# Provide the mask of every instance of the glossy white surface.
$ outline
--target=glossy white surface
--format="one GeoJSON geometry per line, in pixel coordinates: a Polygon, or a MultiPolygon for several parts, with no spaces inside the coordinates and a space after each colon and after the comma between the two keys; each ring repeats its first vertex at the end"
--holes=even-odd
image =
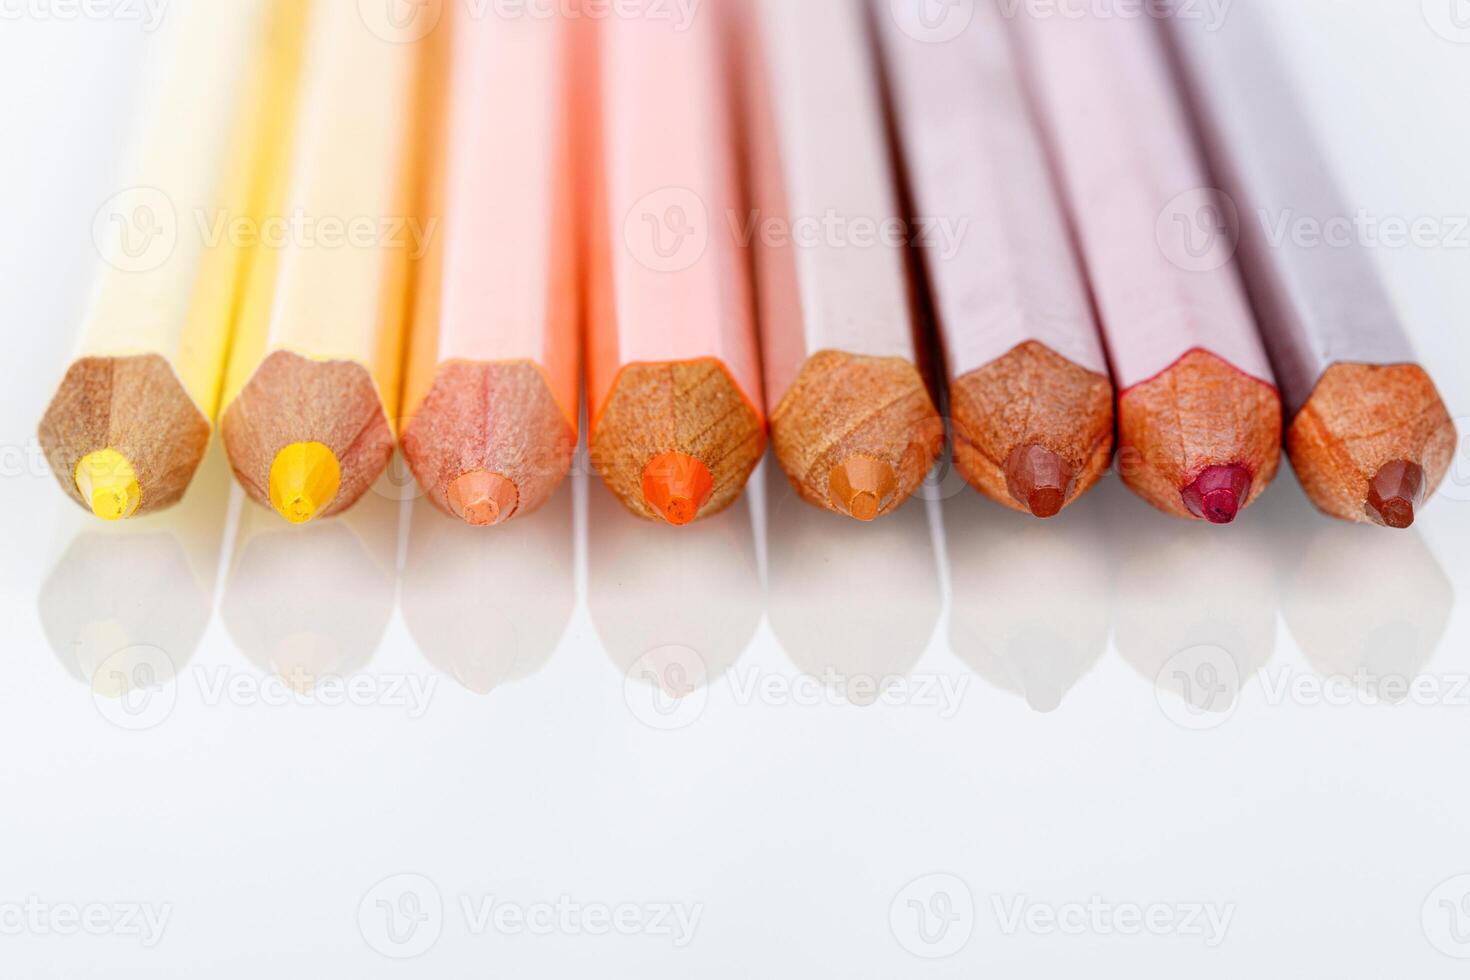
{"type": "MultiPolygon", "coordinates": [[[[1470,954],[1470,782],[1470,454],[1411,534],[1335,525],[1313,512],[1288,474],[1237,527],[1221,531],[1172,522],[1130,497],[1114,477],[1054,524],[1012,516],[946,480],[887,522],[863,528],[803,507],[767,468],[744,504],[684,533],[637,523],[582,475],[543,512],[496,534],[471,534],[386,487],[345,520],[294,532],[242,501],[216,459],[182,511],[117,531],[89,524],[55,491],[34,447],[33,427],[67,354],[91,264],[91,218],[104,200],[141,49],[136,25],[27,19],[0,21],[1,308],[7,340],[0,397],[0,617],[7,634],[0,703],[0,976],[33,978],[209,976],[505,977],[1454,977],[1470,954]],[[145,682],[127,699],[107,696],[120,679],[145,682]]],[[[1417,3],[1299,1],[1281,15],[1351,195],[1375,215],[1452,219],[1465,213],[1463,93],[1470,89],[1470,46],[1441,38],[1417,3]]],[[[1470,416],[1470,247],[1378,250],[1394,291],[1461,424],[1470,416]]]]}

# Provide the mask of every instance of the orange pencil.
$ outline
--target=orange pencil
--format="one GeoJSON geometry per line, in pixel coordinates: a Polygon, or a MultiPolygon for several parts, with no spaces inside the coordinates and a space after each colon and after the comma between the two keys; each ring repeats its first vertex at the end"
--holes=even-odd
{"type": "Polygon", "coordinates": [[[1215,219],[1220,212],[1150,18],[1121,18],[1096,12],[1054,17],[1021,17],[1016,20],[1092,284],[1117,389],[1120,473],[1129,486],[1152,505],[1177,516],[1227,525],[1265,490],[1280,466],[1282,403],[1234,260],[1215,219]]]}
{"type": "Polygon", "coordinates": [[[748,261],[724,226],[740,203],[725,36],[719,22],[729,7],[706,2],[683,31],[659,19],[611,17],[600,22],[599,146],[593,154],[588,342],[591,459],[610,489],[636,514],[681,525],[721,511],[736,500],[765,449],[765,425],[748,261]]]}
{"type": "Polygon", "coordinates": [[[419,483],[436,506],[474,526],[495,525],[540,507],[566,476],[577,440],[579,381],[578,290],[571,208],[569,125],[568,22],[562,19],[477,17],[450,11],[448,25],[452,36],[448,126],[427,212],[440,216],[441,225],[419,270],[416,311],[406,373],[403,451],[419,483]]]}
{"type": "Polygon", "coordinates": [[[742,233],[756,250],[766,390],[774,449],[796,490],[810,504],[865,521],[893,512],[918,488],[944,446],[943,425],[922,373],[906,251],[910,233],[902,212],[885,134],[880,80],[862,5],[851,0],[758,0],[746,7],[753,181],[756,197],[742,233]]]}

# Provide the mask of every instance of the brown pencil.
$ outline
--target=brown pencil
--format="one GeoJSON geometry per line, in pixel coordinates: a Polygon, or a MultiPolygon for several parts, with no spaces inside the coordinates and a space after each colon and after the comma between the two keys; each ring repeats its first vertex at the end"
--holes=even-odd
{"type": "Polygon", "coordinates": [[[1348,220],[1358,209],[1349,210],[1264,29],[1249,10],[1239,10],[1217,31],[1206,33],[1177,17],[1168,31],[1190,89],[1216,174],[1240,211],[1240,256],[1288,410],[1287,447],[1298,477],[1315,506],[1336,518],[1406,529],[1448,471],[1456,446],[1456,429],[1434,383],[1417,358],[1380,276],[1363,246],[1333,247],[1324,241],[1299,240],[1289,233],[1274,241],[1267,230],[1296,215],[1324,223],[1348,220]]]}
{"type": "Polygon", "coordinates": [[[885,0],[875,19],[883,46],[914,205],[931,221],[941,218],[961,227],[952,247],[921,250],[948,372],[956,467],[980,491],[1005,505],[1048,519],[1090,489],[1104,473],[1112,459],[1114,393],[1087,286],[1073,248],[1060,195],[1050,179],[1044,148],[1023,90],[1004,26],[993,3],[981,2],[963,33],[944,44],[929,43],[902,18],[919,18],[925,0],[911,0],[895,9],[885,0]]]}
{"type": "Polygon", "coordinates": [[[681,526],[719,512],[735,502],[764,451],[765,431],[749,269],[732,236],[723,232],[726,216],[737,212],[740,199],[730,107],[729,61],[720,21],[727,3],[705,3],[683,31],[657,19],[611,17],[600,22],[600,129],[589,177],[593,191],[589,254],[588,379],[591,459],[611,491],[635,514],[681,526]]]}
{"type": "Polygon", "coordinates": [[[763,0],[747,5],[742,33],[747,51],[750,139],[753,149],[754,206],[739,233],[756,250],[765,379],[774,449],[796,490],[811,504],[865,521],[890,513],[907,500],[928,473],[943,446],[943,426],[920,368],[906,255],[907,239],[886,144],[879,79],[861,5],[847,0],[763,0]]]}
{"type": "Polygon", "coordinates": [[[452,8],[447,21],[452,37],[448,128],[426,212],[438,216],[440,232],[433,237],[416,285],[417,307],[406,369],[404,455],[420,484],[434,505],[473,526],[496,525],[539,508],[566,476],[577,440],[579,384],[578,285],[572,227],[569,145],[568,24],[561,19],[476,17],[452,8]]]}
{"type": "Polygon", "coordinates": [[[1223,236],[1212,234],[1215,202],[1183,108],[1176,99],[1163,49],[1148,18],[1121,18],[1094,11],[1063,17],[1019,17],[1014,22],[1064,187],[1093,290],[1117,389],[1120,475],[1133,490],[1159,509],[1177,516],[1227,525],[1265,490],[1279,468],[1282,423],[1280,398],[1237,270],[1223,236]]]}

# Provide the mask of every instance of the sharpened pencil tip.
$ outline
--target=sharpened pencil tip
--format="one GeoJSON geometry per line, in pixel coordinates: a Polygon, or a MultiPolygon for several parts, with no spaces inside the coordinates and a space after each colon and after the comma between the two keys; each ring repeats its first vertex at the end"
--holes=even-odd
{"type": "Polygon", "coordinates": [[[292,443],[278,453],[272,463],[269,478],[269,494],[273,508],[289,522],[299,525],[310,522],[331,504],[340,490],[341,474],[340,462],[332,451],[321,443],[292,443]]]}
{"type": "Polygon", "coordinates": [[[897,473],[888,462],[862,455],[853,455],[834,466],[829,477],[829,497],[835,511],[865,522],[875,520],[897,490],[897,473]]]}
{"type": "Polygon", "coordinates": [[[713,494],[713,477],[708,467],[702,461],[685,453],[669,452],[654,457],[645,467],[642,478],[642,487],[646,503],[674,526],[685,526],[693,522],[713,494]]]}
{"type": "Polygon", "coordinates": [[[451,483],[447,490],[447,498],[451,510],[469,525],[477,527],[494,526],[510,519],[518,506],[519,494],[517,485],[502,475],[481,470],[464,473],[451,483]]]}
{"type": "Polygon", "coordinates": [[[127,519],[136,512],[141,502],[141,489],[131,462],[121,452],[109,448],[87,454],[79,462],[73,476],[78,490],[96,517],[109,522],[127,519]]]}
{"type": "Polygon", "coordinates": [[[1233,523],[1249,496],[1253,480],[1250,470],[1239,464],[1208,467],[1181,492],[1184,504],[1190,513],[1215,525],[1227,525],[1233,523]]]}
{"type": "Polygon", "coordinates": [[[1072,466],[1060,455],[1044,446],[1030,445],[1017,448],[1011,453],[1005,464],[1008,490],[1014,499],[1038,518],[1047,519],[1054,517],[1064,508],[1074,483],[1075,475],[1072,466]]]}
{"type": "Polygon", "coordinates": [[[1409,461],[1393,460],[1381,467],[1369,483],[1366,511],[1371,520],[1383,526],[1395,529],[1406,529],[1412,526],[1416,518],[1416,511],[1425,499],[1425,480],[1422,466],[1409,461]]]}

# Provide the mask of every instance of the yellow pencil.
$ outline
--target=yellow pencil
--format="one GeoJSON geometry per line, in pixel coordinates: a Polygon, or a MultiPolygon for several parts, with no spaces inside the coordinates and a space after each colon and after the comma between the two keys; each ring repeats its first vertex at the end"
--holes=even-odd
{"type": "Polygon", "coordinates": [[[395,44],[370,31],[353,2],[311,0],[307,5],[303,61],[294,117],[279,150],[280,195],[259,226],[258,256],[247,291],[226,378],[220,429],[235,475],[252,498],[297,524],[340,513],[358,501],[382,472],[393,452],[410,263],[423,251],[430,233],[413,214],[411,194],[427,141],[415,122],[424,103],[430,43],[395,44]]]}
{"type": "Polygon", "coordinates": [[[228,238],[215,242],[203,230],[217,215],[246,211],[257,188],[270,106],[286,83],[283,70],[292,56],[297,0],[235,0],[184,6],[170,12],[150,54],[153,64],[140,109],[138,139],[119,191],[99,211],[94,231],[102,262],[77,352],[40,424],[40,443],[65,492],[104,520],[118,520],[167,508],[180,501],[202,459],[214,424],[234,313],[249,256],[228,238]]]}

